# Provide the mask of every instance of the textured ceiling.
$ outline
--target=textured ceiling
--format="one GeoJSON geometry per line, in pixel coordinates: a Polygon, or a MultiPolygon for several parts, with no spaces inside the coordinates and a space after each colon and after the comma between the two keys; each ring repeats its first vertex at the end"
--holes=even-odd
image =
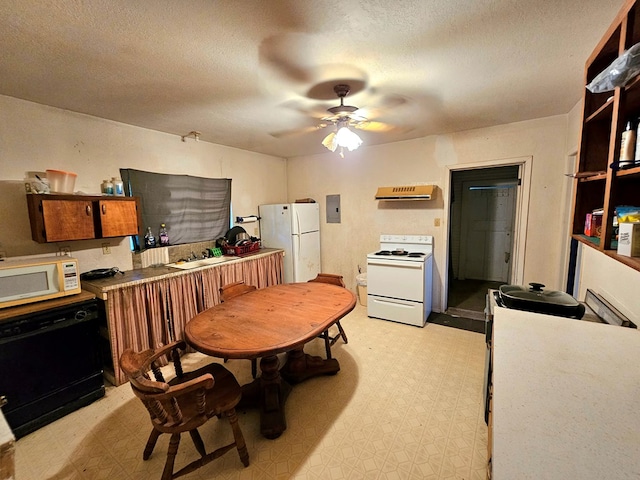
{"type": "Polygon", "coordinates": [[[327,108],[339,104],[331,86],[345,80],[353,86],[345,104],[358,106],[369,119],[383,123],[377,131],[357,131],[367,144],[377,144],[567,113],[582,96],[584,63],[625,1],[621,0],[238,0],[103,0],[83,1],[1,0],[0,5],[0,94],[174,134],[178,138],[192,130],[201,131],[201,140],[283,157],[326,152],[320,143],[331,127],[315,130],[327,108]]]}

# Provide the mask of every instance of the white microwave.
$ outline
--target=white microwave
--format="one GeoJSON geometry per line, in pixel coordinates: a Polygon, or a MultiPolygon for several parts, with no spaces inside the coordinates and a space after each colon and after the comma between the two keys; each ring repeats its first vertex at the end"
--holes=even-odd
{"type": "Polygon", "coordinates": [[[0,308],[4,308],[19,305],[77,294],[81,292],[80,279],[77,259],[64,256],[62,257],[42,257],[38,258],[0,261],[0,308]]]}

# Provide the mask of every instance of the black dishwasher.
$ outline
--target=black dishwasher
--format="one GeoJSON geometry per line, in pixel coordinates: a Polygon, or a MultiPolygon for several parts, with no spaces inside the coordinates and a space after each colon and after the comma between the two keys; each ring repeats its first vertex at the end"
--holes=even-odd
{"type": "Polygon", "coordinates": [[[8,423],[17,439],[103,396],[105,391],[103,379],[98,330],[99,314],[96,300],[92,299],[27,313],[3,319],[0,324],[0,396],[4,397],[6,404],[2,409],[8,423]]]}

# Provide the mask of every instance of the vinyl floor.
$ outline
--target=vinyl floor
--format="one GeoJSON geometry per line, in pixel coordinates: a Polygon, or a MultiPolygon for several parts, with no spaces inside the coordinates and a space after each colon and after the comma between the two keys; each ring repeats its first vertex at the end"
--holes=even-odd
{"type": "MultiPolygon", "coordinates": [[[[183,478],[187,480],[202,479],[320,479],[327,480],[350,479],[431,479],[484,480],[486,476],[487,429],[483,416],[482,396],[485,347],[483,334],[431,323],[422,328],[368,318],[365,307],[357,305],[355,310],[341,321],[350,343],[337,342],[332,353],[340,361],[341,370],[336,376],[314,378],[294,387],[286,402],[287,429],[279,439],[267,440],[259,434],[259,416],[255,410],[239,411],[239,420],[250,453],[250,465],[244,469],[234,450],[183,478]]],[[[111,479],[160,479],[169,438],[162,435],[150,460],[142,461],[142,451],[151,428],[147,411],[126,384],[119,387],[108,387],[105,397],[17,441],[16,448],[16,480],[111,479]]],[[[212,420],[200,429],[205,445],[210,449],[229,437],[229,427],[221,421],[212,420]]],[[[188,436],[183,437],[175,465],[179,467],[194,459],[197,454],[188,436]]],[[[226,364],[242,384],[250,380],[250,361],[232,360],[226,364]]],[[[215,360],[197,353],[187,355],[183,362],[187,370],[215,360]]],[[[306,346],[306,351],[315,355],[323,355],[323,342],[315,340],[306,346]]]]}

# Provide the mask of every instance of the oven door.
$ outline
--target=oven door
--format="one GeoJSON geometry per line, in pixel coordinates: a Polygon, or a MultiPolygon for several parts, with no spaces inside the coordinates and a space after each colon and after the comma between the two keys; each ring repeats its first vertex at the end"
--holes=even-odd
{"type": "Polygon", "coordinates": [[[391,260],[387,259],[367,259],[367,283],[368,295],[385,297],[408,300],[416,302],[423,302],[425,285],[424,283],[425,273],[425,263],[422,261],[411,261],[395,259],[391,260]]]}

